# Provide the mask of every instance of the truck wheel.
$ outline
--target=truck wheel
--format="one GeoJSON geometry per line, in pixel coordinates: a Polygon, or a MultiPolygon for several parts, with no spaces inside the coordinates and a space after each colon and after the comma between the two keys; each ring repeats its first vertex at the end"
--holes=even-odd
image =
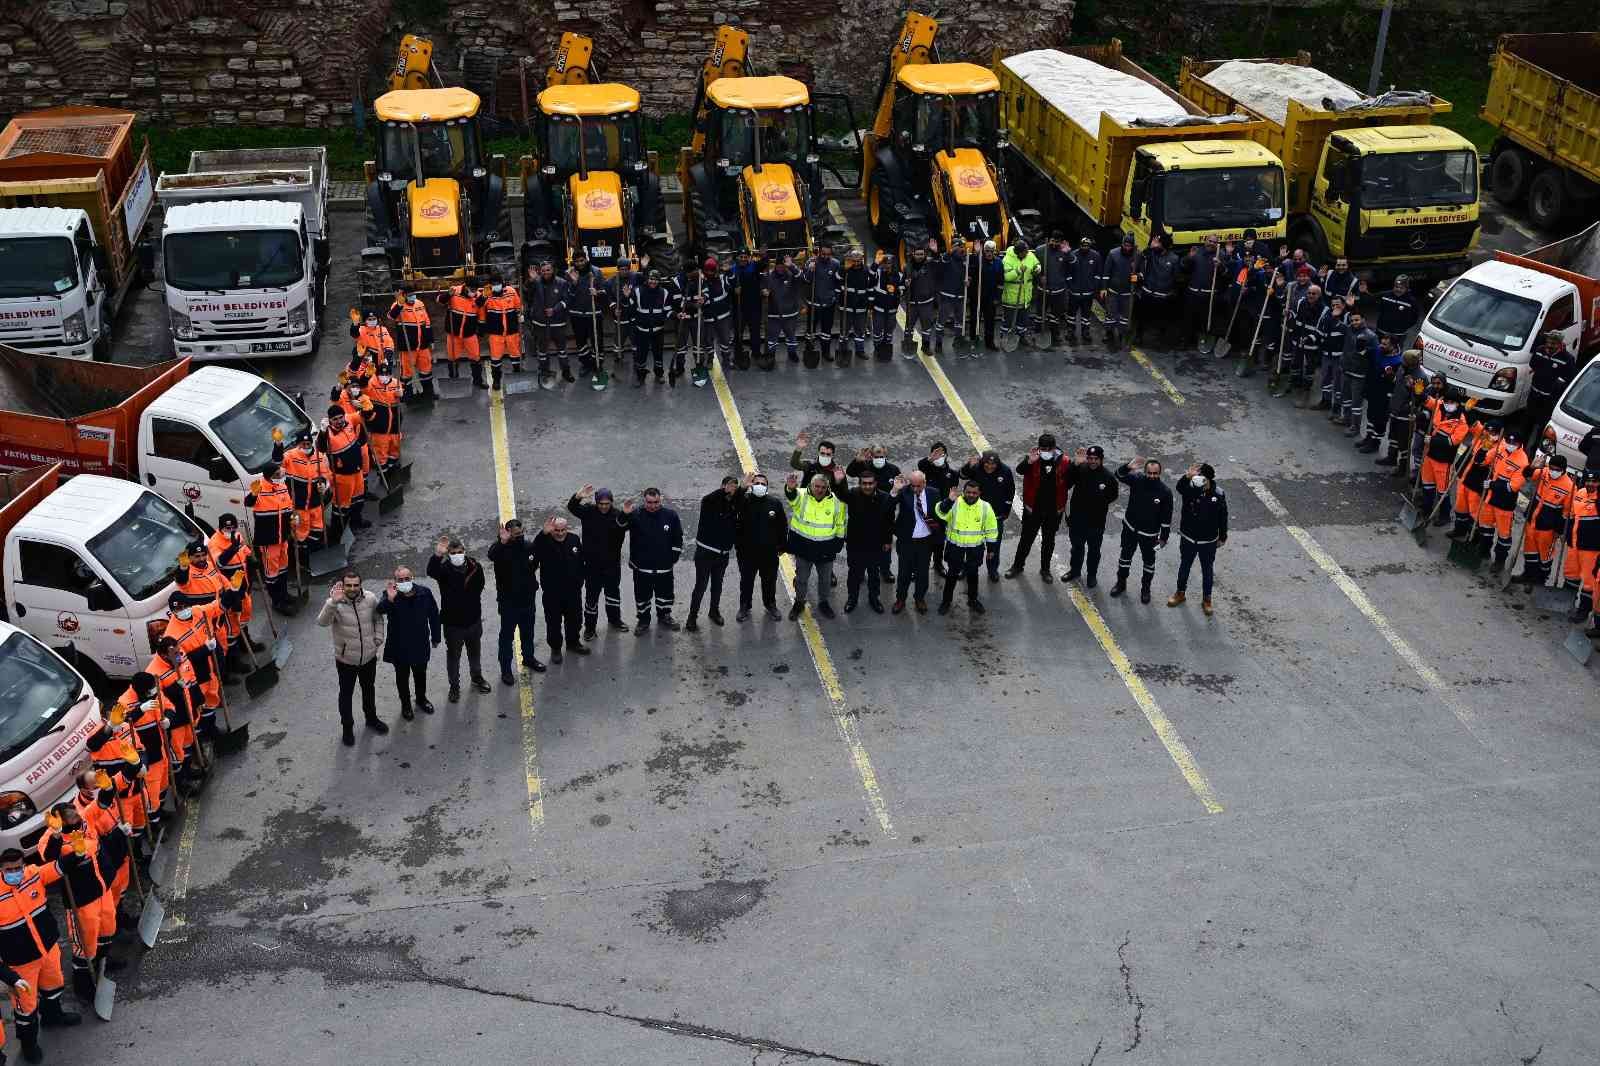
{"type": "Polygon", "coordinates": [[[1546,230],[1556,230],[1571,209],[1571,199],[1561,170],[1552,167],[1544,170],[1533,178],[1528,190],[1528,212],[1530,219],[1536,227],[1546,230]]]}
{"type": "Polygon", "coordinates": [[[1495,155],[1490,174],[1492,191],[1496,201],[1508,207],[1516,206],[1527,194],[1533,167],[1526,154],[1519,148],[1507,144],[1495,155]]]}
{"type": "Polygon", "coordinates": [[[867,202],[869,223],[872,237],[879,246],[887,248],[894,245],[894,235],[889,225],[889,217],[892,212],[892,197],[886,196],[882,189],[882,184],[875,173],[869,187],[867,202]]]}

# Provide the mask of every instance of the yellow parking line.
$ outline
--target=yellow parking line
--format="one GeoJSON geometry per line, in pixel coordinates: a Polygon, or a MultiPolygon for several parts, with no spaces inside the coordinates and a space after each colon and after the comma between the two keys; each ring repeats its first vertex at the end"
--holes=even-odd
{"type": "MultiPolygon", "coordinates": [[[[537,833],[542,827],[545,819],[536,732],[536,713],[532,690],[527,678],[520,676],[517,688],[519,698],[523,756],[531,831],[537,833]]],[[[503,523],[516,515],[516,506],[510,463],[503,391],[495,390],[490,397],[490,420],[500,519],[503,523]]],[[[517,662],[521,662],[522,651],[519,632],[514,639],[514,652],[517,662]]]]}
{"type": "Polygon", "coordinates": [[[978,425],[941,366],[931,357],[924,353],[919,355],[919,360],[931,377],[956,419],[980,453],[991,449],[992,445],[978,425]]]}
{"type": "Polygon", "coordinates": [[[180,835],[174,866],[173,886],[169,902],[168,918],[165,925],[168,930],[177,930],[188,924],[180,911],[187,892],[191,876],[193,856],[201,810],[201,802],[199,796],[189,799],[185,809],[183,829],[180,835]]]}
{"type": "MultiPolygon", "coordinates": [[[[1186,405],[1186,400],[1170,379],[1152,363],[1142,350],[1130,345],[1129,352],[1136,363],[1146,370],[1176,406],[1186,405]]],[[[1093,314],[1103,325],[1104,317],[1102,309],[1097,305],[1092,305],[1093,314]]]]}
{"type": "MultiPolygon", "coordinates": [[[[869,754],[860,736],[858,715],[849,705],[837,671],[812,612],[809,607],[800,616],[801,629],[816,672],[828,699],[835,726],[845,744],[863,787],[869,807],[884,836],[891,840],[897,837],[884,796],[869,754]]],[[[726,423],[742,468],[747,473],[756,472],[758,466],[742,420],[718,358],[711,361],[711,379],[726,423]]],[[[791,557],[786,554],[779,558],[784,580],[782,587],[793,600],[794,565],[791,557]]]]}

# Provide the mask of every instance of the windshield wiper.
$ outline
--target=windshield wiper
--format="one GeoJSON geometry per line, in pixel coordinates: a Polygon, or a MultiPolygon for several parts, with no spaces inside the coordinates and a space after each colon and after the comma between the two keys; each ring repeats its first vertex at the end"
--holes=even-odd
{"type": "Polygon", "coordinates": [[[64,722],[44,732],[29,737],[7,748],[0,752],[0,762],[6,762],[16,757],[33,745],[45,738],[66,731],[66,726],[64,722]]]}
{"type": "Polygon", "coordinates": [[[1435,324],[1462,340],[1491,347],[1505,355],[1509,355],[1509,350],[1485,338],[1449,326],[1435,318],[1435,324]]]}

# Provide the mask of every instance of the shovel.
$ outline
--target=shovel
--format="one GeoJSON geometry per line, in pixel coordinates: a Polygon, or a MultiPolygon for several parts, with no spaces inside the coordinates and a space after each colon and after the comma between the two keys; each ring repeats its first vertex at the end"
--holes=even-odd
{"type": "MultiPolygon", "coordinates": [[[[271,605],[271,600],[269,595],[262,601],[272,637],[271,660],[279,670],[285,666],[293,649],[292,641],[286,636],[280,635],[276,622],[276,617],[271,605]]],[[[261,578],[261,584],[265,586],[265,576],[260,567],[259,556],[255,557],[258,573],[261,578]]],[[[241,635],[248,650],[249,648],[248,633],[243,631],[241,635]]]]}
{"type": "Polygon", "coordinates": [[[367,495],[378,500],[379,514],[388,514],[404,503],[404,486],[391,482],[380,465],[375,461],[368,473],[367,495]],[[374,475],[381,493],[372,492],[372,483],[374,475]]]}
{"type": "Polygon", "coordinates": [[[345,528],[342,533],[340,541],[331,545],[327,544],[309,553],[307,564],[310,578],[317,579],[348,568],[349,562],[348,548],[354,544],[354,533],[345,528]]]}
{"type": "MultiPolygon", "coordinates": [[[[237,728],[233,726],[227,692],[227,686],[218,684],[221,694],[221,709],[226,730],[217,732],[213,742],[214,751],[220,756],[235,754],[244,749],[249,743],[249,723],[237,728]]],[[[207,635],[220,647],[207,619],[207,635]]]]}
{"type": "Polygon", "coordinates": [[[1397,521],[1406,531],[1414,534],[1425,525],[1428,519],[1418,513],[1415,501],[1416,489],[1409,494],[1400,494],[1403,502],[1397,521]]]}
{"type": "Polygon", "coordinates": [[[1020,347],[1020,338],[1017,328],[1020,315],[1020,308],[1007,308],[1009,316],[1008,322],[1002,325],[997,345],[1002,352],[1007,354],[1014,353],[1020,347]]]}
{"type": "MultiPolygon", "coordinates": [[[[96,1016],[109,1023],[113,1015],[116,987],[115,981],[105,975],[105,963],[102,959],[97,966],[91,957],[95,988],[93,1000],[93,1008],[96,1016]]],[[[67,921],[70,939],[78,958],[89,958],[76,915],[77,908],[69,877],[63,875],[60,880],[68,903],[67,921]]]]}
{"type": "MultiPolygon", "coordinates": [[[[152,888],[147,891],[137,858],[133,851],[130,840],[129,864],[131,881],[141,902],[141,909],[138,924],[139,935],[146,948],[154,948],[165,917],[165,907],[152,888]]],[[[119,817],[124,824],[129,823],[120,793],[117,797],[119,817]]]]}
{"type": "Polygon", "coordinates": [[[1570,630],[1563,646],[1573,658],[1581,665],[1586,665],[1594,652],[1594,646],[1591,640],[1585,636],[1582,628],[1575,627],[1570,630]]]}
{"type": "Polygon", "coordinates": [[[1465,541],[1453,541],[1447,553],[1447,558],[1456,565],[1474,572],[1481,566],[1487,554],[1479,531],[1481,519],[1487,500],[1489,485],[1486,475],[1483,491],[1470,528],[1469,539],[1465,541]]]}
{"type": "Polygon", "coordinates": [[[1544,611],[1563,611],[1570,610],[1576,602],[1576,595],[1568,593],[1563,584],[1564,561],[1567,546],[1565,535],[1559,543],[1551,564],[1551,572],[1557,583],[1553,586],[1541,584],[1534,588],[1533,604],[1538,609],[1544,611]]]}

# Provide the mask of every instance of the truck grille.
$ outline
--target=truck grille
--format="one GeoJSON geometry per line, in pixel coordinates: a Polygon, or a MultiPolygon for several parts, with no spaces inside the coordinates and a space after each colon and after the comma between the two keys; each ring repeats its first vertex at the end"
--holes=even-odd
{"type": "Polygon", "coordinates": [[[1362,243],[1370,243],[1374,249],[1372,255],[1385,258],[1418,255],[1439,255],[1464,252],[1477,226],[1477,222],[1414,226],[1372,231],[1362,243]]]}

